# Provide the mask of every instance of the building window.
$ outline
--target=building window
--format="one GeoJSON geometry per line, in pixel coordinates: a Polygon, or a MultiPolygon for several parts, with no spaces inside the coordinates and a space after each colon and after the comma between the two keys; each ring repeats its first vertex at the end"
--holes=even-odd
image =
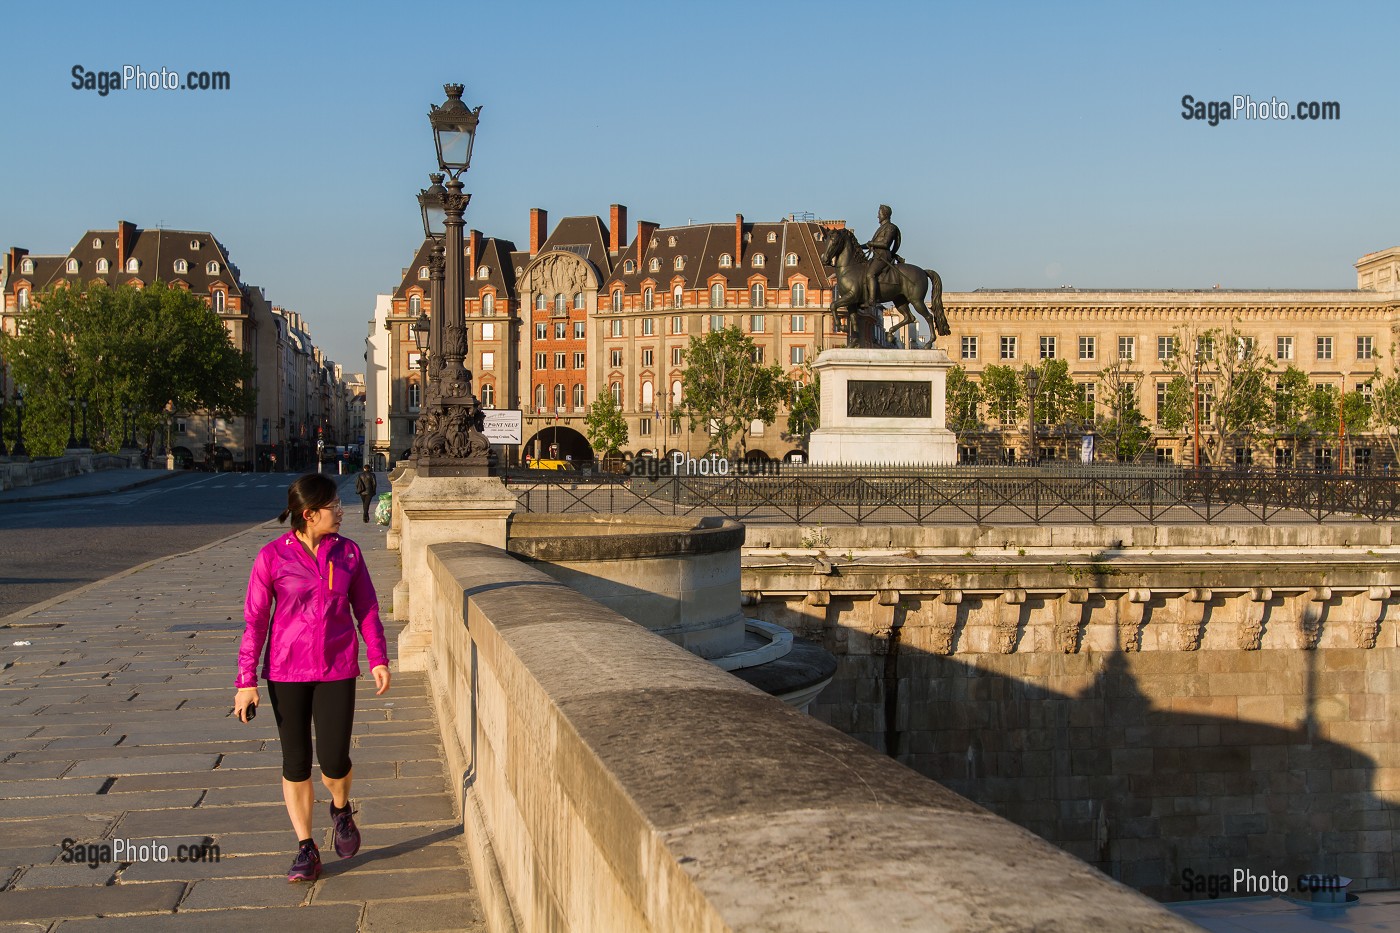
{"type": "Polygon", "coordinates": [[[624,264],[624,270],[625,274],[633,274],[635,271],[635,265],[633,261],[629,259],[624,264]]]}
{"type": "Polygon", "coordinates": [[[556,410],[564,410],[567,404],[567,391],[566,386],[562,383],[556,383],[554,390],[554,402],[556,410]]]}
{"type": "Polygon", "coordinates": [[[650,336],[654,335],[654,318],[644,318],[642,321],[642,336],[650,336]]]}
{"type": "Polygon", "coordinates": [[[623,366],[623,350],[619,348],[612,348],[610,351],[610,365],[615,368],[623,366]]]}
{"type": "Polygon", "coordinates": [[[34,262],[30,259],[26,258],[21,263],[21,272],[24,274],[34,274],[34,262]]]}
{"type": "MultiPolygon", "coordinates": [[[[182,258],[175,261],[173,268],[175,272],[180,274],[184,274],[188,272],[188,262],[182,258]]],[[[98,267],[98,272],[107,272],[107,259],[99,260],[98,267]]]]}
{"type": "Polygon", "coordinates": [[[554,368],[557,370],[565,370],[567,354],[564,352],[556,352],[553,354],[554,360],[554,368]]]}
{"type": "Polygon", "coordinates": [[[483,265],[477,270],[477,279],[483,281],[488,279],[490,274],[490,267],[483,265]]]}
{"type": "Polygon", "coordinates": [[[1197,391],[1199,400],[1200,418],[1202,424],[1208,424],[1212,419],[1214,396],[1214,385],[1210,383],[1197,383],[1197,391]]]}
{"type": "Polygon", "coordinates": [[[481,391],[481,403],[484,408],[495,409],[495,393],[494,386],[490,383],[483,383],[481,391]]]}
{"type": "Polygon", "coordinates": [[[1090,382],[1078,383],[1077,389],[1080,403],[1086,413],[1091,416],[1096,402],[1096,388],[1094,383],[1090,382]]]}
{"type": "Polygon", "coordinates": [[[805,307],[806,301],[806,291],[805,284],[801,283],[795,283],[791,286],[790,307],[805,307]]]}
{"type": "Polygon", "coordinates": [[[1333,338],[1329,336],[1318,336],[1316,339],[1316,357],[1318,361],[1329,361],[1333,359],[1333,338]]]}
{"type": "Polygon", "coordinates": [[[611,336],[616,337],[620,337],[625,336],[625,321],[620,319],[611,321],[611,336]]]}
{"type": "MultiPolygon", "coordinates": [[[[673,408],[681,407],[682,402],[682,390],[683,386],[681,380],[674,380],[671,386],[671,404],[673,408]]],[[[680,427],[673,429],[678,432],[680,427]]],[[[677,419],[673,424],[679,424],[677,419]]]]}
{"type": "Polygon", "coordinates": [[[1096,338],[1092,336],[1080,336],[1078,340],[1079,359],[1083,361],[1096,360],[1096,338]]]}
{"type": "Polygon", "coordinates": [[[139,272],[139,261],[134,257],[127,259],[126,268],[126,272],[131,273],[139,272]]]}
{"type": "Polygon", "coordinates": [[[1167,403],[1167,395],[1169,383],[1165,381],[1158,381],[1156,384],[1156,420],[1159,424],[1162,422],[1167,403]]]}
{"type": "Polygon", "coordinates": [[[1276,338],[1276,359],[1283,361],[1294,360],[1294,338],[1291,336],[1281,336],[1276,338]]]}
{"type": "Polygon", "coordinates": [[[428,280],[430,277],[430,271],[428,266],[421,266],[418,271],[418,280],[428,280]]]}
{"type": "Polygon", "coordinates": [[[1212,337],[1206,336],[1197,336],[1195,343],[1195,356],[1194,358],[1196,362],[1203,362],[1212,358],[1214,354],[1214,342],[1212,337]]]}
{"type": "Polygon", "coordinates": [[[540,384],[535,387],[535,401],[536,409],[541,412],[545,410],[547,406],[547,390],[544,384],[540,384]]]}
{"type": "Polygon", "coordinates": [[[408,408],[411,410],[416,410],[420,408],[421,390],[420,384],[416,381],[411,381],[408,385],[408,408]]]}
{"type": "Polygon", "coordinates": [[[545,322],[536,322],[535,327],[535,339],[539,341],[543,341],[548,339],[548,324],[545,322]]]}
{"type": "Polygon", "coordinates": [[[623,305],[623,294],[621,290],[615,290],[612,294],[612,310],[615,312],[621,312],[623,305]]]}
{"type": "Polygon", "coordinates": [[[680,347],[673,347],[671,353],[671,365],[676,366],[682,365],[684,361],[684,348],[680,347]]]}
{"type": "Polygon", "coordinates": [[[765,287],[760,283],[755,283],[750,290],[750,297],[751,307],[757,308],[761,308],[765,306],[765,287]]]}
{"type": "Polygon", "coordinates": [[[621,407],[623,402],[622,387],[621,382],[613,382],[610,386],[610,391],[613,397],[614,403],[621,407]]]}
{"type": "Polygon", "coordinates": [[[562,340],[566,338],[568,329],[568,323],[561,321],[559,322],[555,322],[553,330],[554,334],[554,339],[558,340],[562,340]]]}
{"type": "Polygon", "coordinates": [[[672,248],[676,246],[676,240],[675,236],[668,236],[668,247],[672,247],[672,248]]]}
{"type": "Polygon", "coordinates": [[[673,288],[672,295],[672,307],[678,309],[683,306],[683,287],[678,285],[673,288]]]}
{"type": "Polygon", "coordinates": [[[213,308],[216,313],[223,313],[226,308],[226,293],[221,290],[213,292],[213,308]]]}
{"type": "Polygon", "coordinates": [[[1160,465],[1168,465],[1175,462],[1174,450],[1169,447],[1157,447],[1155,453],[1156,462],[1160,465]]]}
{"type": "Polygon", "coordinates": [[[1002,336],[1000,339],[1000,358],[1003,360],[1013,360],[1017,358],[1017,337],[1013,336],[1002,336]]]}
{"type": "MultiPolygon", "coordinates": [[[[96,271],[100,274],[104,274],[110,272],[110,264],[108,260],[104,258],[98,260],[96,264],[96,271]]],[[[178,261],[176,264],[176,272],[181,271],[179,267],[182,261],[178,261]]]]}
{"type": "Polygon", "coordinates": [[[754,268],[762,268],[765,262],[763,253],[756,253],[752,255],[751,264],[754,268]]]}
{"type": "Polygon", "coordinates": [[[671,333],[677,335],[684,334],[685,330],[684,323],[684,317],[678,315],[671,318],[671,333]]]}
{"type": "Polygon", "coordinates": [[[648,264],[648,268],[650,272],[658,272],[660,269],[660,264],[659,259],[653,257],[648,264]]]}
{"type": "Polygon", "coordinates": [[[641,406],[646,409],[653,404],[654,395],[653,384],[651,380],[644,380],[641,385],[641,406]]]}
{"type": "Polygon", "coordinates": [[[1158,349],[1157,352],[1157,358],[1161,361],[1169,361],[1175,358],[1176,354],[1176,338],[1173,336],[1159,336],[1157,340],[1158,349]]]}
{"type": "Polygon", "coordinates": [[[723,315],[710,315],[710,329],[712,332],[716,331],[723,330],[725,326],[725,319],[723,315]]]}
{"type": "Polygon", "coordinates": [[[790,348],[790,361],[792,365],[801,365],[805,360],[805,347],[801,346],[795,346],[790,348]]]}
{"type": "Polygon", "coordinates": [[[540,311],[544,311],[548,309],[548,299],[542,292],[536,295],[535,304],[535,310],[540,311]]]}
{"type": "Polygon", "coordinates": [[[572,392],[573,400],[573,407],[575,411],[582,411],[586,408],[585,387],[583,383],[578,383],[574,385],[572,392]]]}
{"type": "Polygon", "coordinates": [[[201,248],[201,242],[197,239],[193,239],[190,243],[190,249],[196,251],[201,248]]]}
{"type": "Polygon", "coordinates": [[[650,367],[654,365],[654,350],[650,348],[644,348],[642,352],[641,362],[643,367],[650,367]]]}
{"type": "Polygon", "coordinates": [[[639,434],[643,436],[650,436],[652,433],[652,419],[648,417],[639,418],[639,434]]]}
{"type": "Polygon", "coordinates": [[[673,263],[673,269],[676,271],[683,271],[684,267],[684,258],[681,256],[676,256],[673,263]]]}
{"type": "Polygon", "coordinates": [[[806,333],[805,320],[805,315],[791,315],[790,320],[791,333],[806,333]]]}
{"type": "Polygon", "coordinates": [[[547,360],[548,354],[545,352],[535,352],[535,370],[540,371],[545,370],[547,366],[547,360]]]}
{"type": "Polygon", "coordinates": [[[561,293],[556,293],[553,300],[554,311],[559,313],[566,312],[567,306],[565,296],[561,293]]]}
{"type": "Polygon", "coordinates": [[[481,302],[482,314],[487,315],[494,314],[494,293],[487,293],[482,296],[481,302]]]}
{"type": "Polygon", "coordinates": [[[716,283],[711,286],[710,293],[710,307],[722,307],[725,302],[725,292],[724,285],[720,283],[716,283]]]}
{"type": "Polygon", "coordinates": [[[492,322],[486,322],[481,325],[481,340],[492,341],[495,339],[495,324],[492,322]]]}
{"type": "Polygon", "coordinates": [[[649,311],[654,309],[654,290],[650,287],[646,287],[643,292],[643,309],[649,311]]]}
{"type": "Polygon", "coordinates": [[[961,350],[961,358],[965,360],[976,360],[978,357],[978,337],[974,336],[964,336],[960,338],[961,350]]]}
{"type": "Polygon", "coordinates": [[[765,315],[750,315],[750,333],[760,334],[765,332],[765,315]]]}
{"type": "Polygon", "coordinates": [[[1043,360],[1056,358],[1056,338],[1052,336],[1043,336],[1039,338],[1039,356],[1043,360]]]}
{"type": "Polygon", "coordinates": [[[66,263],[66,271],[71,274],[76,274],[79,270],[79,261],[73,258],[69,258],[66,263]]]}
{"type": "Polygon", "coordinates": [[[220,270],[219,263],[211,260],[206,266],[206,273],[210,275],[218,275],[220,270]]]}
{"type": "Polygon", "coordinates": [[[415,316],[421,312],[421,297],[417,295],[412,295],[409,299],[409,313],[415,316]]]}
{"type": "Polygon", "coordinates": [[[786,265],[790,267],[795,267],[798,263],[798,257],[796,253],[788,253],[786,259],[786,265]]]}
{"type": "Polygon", "coordinates": [[[755,346],[753,351],[752,358],[756,364],[763,364],[765,355],[763,346],[755,346]]]}
{"type": "Polygon", "coordinates": [[[585,298],[583,292],[577,292],[573,298],[573,308],[576,310],[581,310],[585,309],[585,298]]]}
{"type": "Polygon", "coordinates": [[[486,351],[481,353],[481,368],[484,370],[490,370],[494,368],[494,351],[486,351]]]}
{"type": "Polygon", "coordinates": [[[728,268],[732,267],[732,257],[726,253],[719,256],[719,266],[722,268],[728,268]]]}
{"type": "Polygon", "coordinates": [[[20,287],[17,292],[17,304],[19,309],[27,309],[29,305],[29,289],[26,287],[20,287]]]}
{"type": "Polygon", "coordinates": [[[1118,356],[1121,361],[1131,361],[1135,360],[1136,354],[1136,338],[1132,336],[1120,336],[1118,339],[1118,356]]]}
{"type": "Polygon", "coordinates": [[[576,370],[581,370],[585,368],[585,353],[577,351],[573,353],[573,368],[576,370]]]}
{"type": "Polygon", "coordinates": [[[1374,338],[1371,336],[1358,336],[1356,339],[1356,356],[1357,360],[1371,360],[1374,355],[1374,338]]]}

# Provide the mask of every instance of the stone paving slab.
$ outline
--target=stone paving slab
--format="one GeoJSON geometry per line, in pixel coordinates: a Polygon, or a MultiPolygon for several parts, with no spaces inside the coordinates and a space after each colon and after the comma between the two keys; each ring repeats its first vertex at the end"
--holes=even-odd
{"type": "MultiPolygon", "coordinates": [[[[331,846],[325,789],[316,781],[315,835],[327,860],[321,880],[312,885],[288,885],[284,878],[296,846],[280,794],[280,750],[271,716],[247,726],[230,717],[242,598],[254,554],[278,529],[269,525],[85,588],[69,600],[54,600],[22,620],[21,636],[0,641],[0,929],[123,931],[266,929],[314,931],[484,929],[443,768],[440,741],[422,674],[395,674],[392,693],[378,698],[362,683],[357,711],[354,790],[365,847],[353,859],[339,860],[331,846]],[[168,845],[211,843],[219,848],[219,861],[103,863],[98,869],[60,862],[65,837],[90,843],[117,838],[168,845]]],[[[385,605],[398,575],[396,554],[384,548],[384,528],[346,529],[361,546],[385,605]]],[[[386,620],[392,656],[398,626],[386,620]]]]}

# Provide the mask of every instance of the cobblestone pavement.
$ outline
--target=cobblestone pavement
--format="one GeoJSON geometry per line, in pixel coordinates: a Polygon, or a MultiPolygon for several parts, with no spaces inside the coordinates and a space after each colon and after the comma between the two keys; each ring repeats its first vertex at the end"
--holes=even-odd
{"type": "MultiPolygon", "coordinates": [[[[317,775],[316,837],[326,864],[319,882],[293,886],[284,880],[296,846],[280,793],[280,753],[271,709],[246,726],[230,715],[242,600],[253,556],[279,527],[269,523],[192,552],[155,562],[74,591],[62,600],[0,622],[0,931],[167,930],[394,931],[483,930],[423,675],[395,673],[391,692],[376,698],[367,675],[360,684],[352,754],[363,849],[351,859],[338,860],[329,839],[328,796],[317,775]],[[218,862],[153,861],[115,851],[116,840],[167,846],[173,859],[180,845],[211,843],[218,848],[218,862]],[[64,862],[64,839],[81,844],[112,844],[114,859],[93,866],[64,862]]],[[[385,530],[349,514],[343,530],[364,548],[386,615],[399,557],[385,548],[385,530]]],[[[392,655],[399,626],[385,620],[392,655]]]]}

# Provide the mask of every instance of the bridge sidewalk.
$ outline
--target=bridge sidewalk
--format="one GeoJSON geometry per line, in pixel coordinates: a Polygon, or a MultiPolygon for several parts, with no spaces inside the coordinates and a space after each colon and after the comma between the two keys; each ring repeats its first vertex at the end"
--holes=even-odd
{"type": "MultiPolygon", "coordinates": [[[[242,628],[241,603],[252,558],[278,527],[269,523],[198,550],[146,564],[0,622],[0,930],[175,930],[413,931],[483,929],[443,768],[440,741],[422,674],[395,674],[391,692],[376,698],[367,677],[360,684],[353,754],[363,849],[352,859],[338,860],[329,839],[326,793],[317,776],[316,835],[325,860],[324,874],[314,885],[290,885],[284,878],[296,847],[281,798],[279,748],[271,708],[247,726],[231,716],[235,658],[242,628]],[[219,849],[219,862],[103,861],[94,868],[62,861],[64,839],[87,844],[116,840],[167,845],[173,858],[182,843],[212,842],[219,849]]],[[[364,548],[386,614],[398,563],[379,526],[362,524],[352,508],[343,530],[364,548]]],[[[398,625],[385,620],[392,655],[398,625]]]]}

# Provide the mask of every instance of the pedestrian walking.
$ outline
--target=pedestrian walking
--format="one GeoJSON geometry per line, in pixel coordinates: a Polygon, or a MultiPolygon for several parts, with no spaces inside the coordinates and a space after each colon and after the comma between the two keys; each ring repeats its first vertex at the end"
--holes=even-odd
{"type": "Polygon", "coordinates": [[[335,851],[342,859],[356,854],[362,841],[351,808],[352,762],[349,753],[359,666],[355,619],[365,646],[378,696],[388,691],[391,679],[376,593],[358,545],[338,534],[344,511],[333,478],[310,473],[297,479],[288,490],[288,506],[278,521],[290,520],[291,531],[264,545],[254,561],[245,602],[245,629],[239,653],[234,715],[246,723],[256,714],[259,697],[255,667],[259,656],[264,656],[263,670],[281,742],[283,798],[299,845],[287,881],[316,881],[321,871],[320,853],[312,837],[313,786],[311,782],[312,722],[316,730],[315,750],[324,785],[330,794],[335,851]]]}
{"type": "Polygon", "coordinates": [[[355,488],[362,501],[363,509],[363,522],[367,524],[370,520],[371,503],[377,492],[377,481],[370,464],[366,462],[356,480],[355,488]]]}

